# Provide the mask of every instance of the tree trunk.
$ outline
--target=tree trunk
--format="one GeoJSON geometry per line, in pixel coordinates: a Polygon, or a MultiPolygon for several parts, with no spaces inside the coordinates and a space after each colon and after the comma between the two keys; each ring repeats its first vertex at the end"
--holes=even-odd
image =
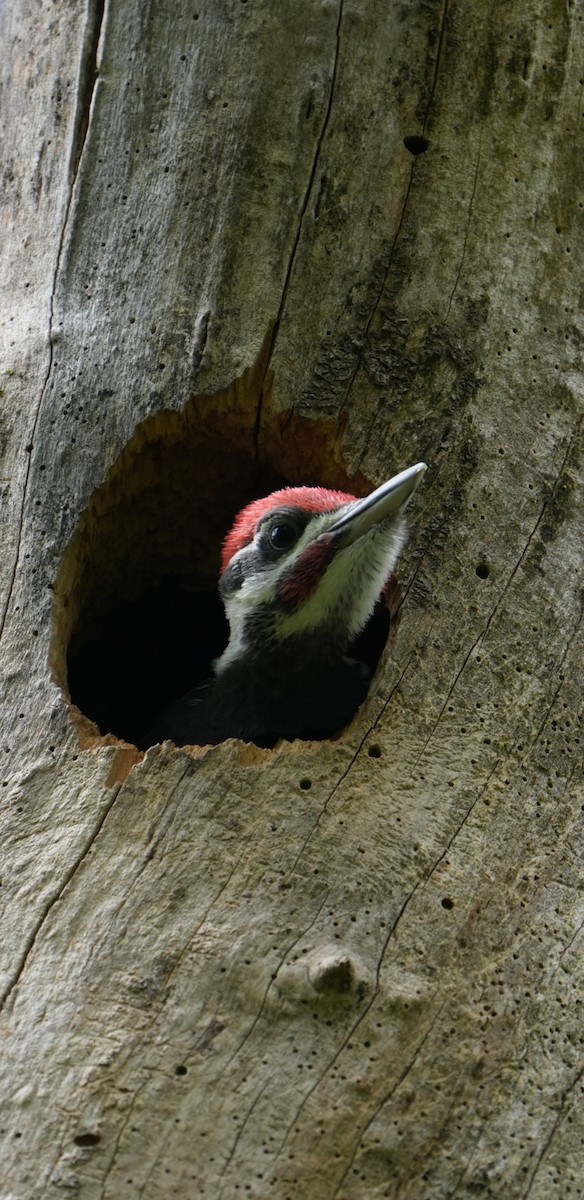
{"type": "Polygon", "coordinates": [[[582,1105],[582,498],[582,6],[573,0],[465,5],[354,0],[236,0],[175,6],[156,0],[73,0],[68,6],[15,0],[2,6],[3,179],[2,204],[2,760],[2,1197],[49,1200],[68,1189],[85,1200],[179,1196],[431,1200],[443,1197],[558,1198],[583,1195],[582,1105]],[[147,707],[189,667],[212,607],[220,540],[239,504],[280,481],[324,483],[362,493],[420,458],[430,466],[412,509],[412,532],[390,600],[393,626],[365,705],[337,739],[261,749],[233,741],[208,749],[135,748],[147,707]]]}

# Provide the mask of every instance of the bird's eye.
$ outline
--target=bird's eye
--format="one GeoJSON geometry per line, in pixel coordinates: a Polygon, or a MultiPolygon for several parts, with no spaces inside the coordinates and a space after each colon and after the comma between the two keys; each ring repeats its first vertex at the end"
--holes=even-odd
{"type": "Polygon", "coordinates": [[[288,549],[296,542],[299,533],[291,523],[279,522],[271,527],[268,534],[268,538],[271,546],[276,550],[281,551],[288,549]]]}

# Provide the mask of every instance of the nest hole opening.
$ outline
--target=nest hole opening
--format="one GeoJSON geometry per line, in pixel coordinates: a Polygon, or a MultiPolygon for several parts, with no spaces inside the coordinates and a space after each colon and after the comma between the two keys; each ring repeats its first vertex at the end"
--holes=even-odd
{"type": "MultiPolygon", "coordinates": [[[[240,380],[224,393],[191,399],[181,412],[160,410],[140,425],[89,502],[64,553],[56,583],[51,658],[54,677],[70,703],[83,746],[105,736],[145,749],[154,742],[157,715],[169,703],[210,677],[213,662],[227,644],[229,630],[217,589],[222,542],[240,508],[252,499],[289,484],[319,484],[363,495],[375,485],[366,478],[351,478],[338,458],[338,427],[329,420],[311,420],[289,413],[274,415],[265,396],[261,440],[257,441],[258,392],[240,380]]],[[[355,653],[375,669],[386,643],[393,605],[381,602],[355,645],[355,653]]]]}

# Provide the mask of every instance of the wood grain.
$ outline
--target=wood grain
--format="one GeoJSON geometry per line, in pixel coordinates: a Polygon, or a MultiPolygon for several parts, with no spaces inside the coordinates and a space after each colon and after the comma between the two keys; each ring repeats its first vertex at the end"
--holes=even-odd
{"type": "Polygon", "coordinates": [[[14,1200],[183,1197],[438,1200],[448,1197],[564,1200],[583,1195],[582,1048],[582,541],[582,9],[578,3],[387,4],[381,0],[248,0],[170,6],[159,0],[75,0],[67,7],[17,0],[2,7],[1,99],[3,116],[0,270],[2,797],[1,871],[2,1195],[14,1200]],[[177,430],[176,519],[190,501],[202,522],[209,492],[189,486],[183,432],[190,420],[193,478],[220,478],[225,507],[267,473],[297,482],[375,484],[420,458],[431,465],[412,512],[412,535],[400,567],[400,610],[367,701],[353,723],[335,742],[280,744],[273,752],[233,743],[194,752],[158,746],[143,756],[96,732],[82,743],[65,692],[65,643],[80,611],[98,612],[112,580],[151,579],[164,552],[186,572],[185,536],[146,526],[140,479],[172,484],[171,428],[177,430]],[[240,449],[201,465],[205,437],[240,449]],[[154,431],[151,476],[144,475],[143,429],[154,431]],[[67,569],[91,529],[86,569],[67,569]],[[414,136],[428,145],[414,156],[403,143],[414,136]]]}

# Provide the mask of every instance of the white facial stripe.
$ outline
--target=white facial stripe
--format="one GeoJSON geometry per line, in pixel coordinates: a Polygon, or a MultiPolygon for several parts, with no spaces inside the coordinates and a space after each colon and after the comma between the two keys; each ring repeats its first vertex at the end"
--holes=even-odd
{"type": "MultiPolygon", "coordinates": [[[[365,626],[397,561],[406,539],[407,524],[404,516],[398,515],[391,520],[383,522],[354,543],[335,554],[317,588],[297,610],[289,614],[275,611],[274,635],[278,641],[312,630],[321,629],[323,638],[343,641],[347,646],[365,626]]],[[[248,576],[240,588],[226,598],[225,605],[230,627],[230,641],[222,656],[214,664],[218,673],[239,658],[245,651],[245,626],[248,615],[273,599],[280,578],[318,534],[324,532],[338,517],[338,510],[313,520],[289,554],[267,571],[248,576]]],[[[234,558],[249,552],[249,546],[241,550],[234,558]]]]}
{"type": "MultiPolygon", "coordinates": [[[[343,509],[337,509],[332,512],[322,514],[312,519],[303,533],[287,555],[268,569],[246,577],[238,590],[225,598],[225,608],[230,627],[230,641],[222,656],[215,663],[215,670],[222,670],[241,655],[245,647],[244,635],[246,618],[249,614],[274,596],[279,581],[289,568],[292,559],[297,559],[308,545],[334,522],[343,509]]],[[[250,553],[250,547],[257,548],[260,534],[256,533],[253,542],[245,546],[232,557],[231,563],[250,553]]]]}
{"type": "Polygon", "coordinates": [[[406,523],[404,518],[398,517],[389,524],[381,524],[365,536],[336,554],[329,565],[319,586],[296,612],[277,616],[276,633],[279,639],[321,627],[324,631],[337,628],[346,636],[347,643],[353,640],[366,624],[395,565],[406,539],[406,523]]]}

